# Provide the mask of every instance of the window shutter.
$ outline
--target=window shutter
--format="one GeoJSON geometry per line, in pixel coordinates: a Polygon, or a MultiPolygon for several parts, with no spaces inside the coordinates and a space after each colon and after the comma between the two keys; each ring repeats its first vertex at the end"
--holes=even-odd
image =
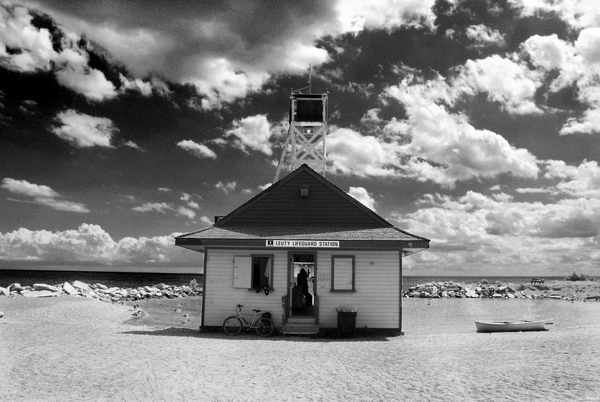
{"type": "Polygon", "coordinates": [[[251,288],[252,284],[252,257],[238,256],[234,256],[234,279],[233,288],[243,288],[247,289],[251,288]]]}

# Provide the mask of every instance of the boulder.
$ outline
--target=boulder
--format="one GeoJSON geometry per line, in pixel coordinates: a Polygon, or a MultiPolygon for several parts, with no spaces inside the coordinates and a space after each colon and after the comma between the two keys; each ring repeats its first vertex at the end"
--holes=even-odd
{"type": "Polygon", "coordinates": [[[83,282],[77,280],[73,282],[72,286],[75,288],[86,291],[87,292],[91,290],[90,286],[87,284],[83,282]]]}
{"type": "Polygon", "coordinates": [[[106,286],[102,284],[98,283],[94,285],[95,289],[98,290],[98,289],[102,290],[106,290],[108,289],[107,286],[106,286]]]}
{"type": "Polygon", "coordinates": [[[69,295],[76,293],[76,292],[75,288],[70,284],[71,283],[65,282],[62,287],[65,292],[69,295]]]}
{"type": "Polygon", "coordinates": [[[9,292],[18,292],[23,290],[23,287],[18,283],[14,283],[10,285],[9,286],[8,288],[9,292]]]}
{"type": "Polygon", "coordinates": [[[0,317],[1,319],[4,315],[4,314],[1,310],[0,312],[0,317]]]}
{"type": "Polygon", "coordinates": [[[10,295],[10,290],[9,292],[8,288],[0,287],[0,296],[6,295],[6,296],[10,295]]]}
{"type": "Polygon", "coordinates": [[[477,298],[478,296],[477,292],[475,290],[471,289],[466,289],[465,296],[468,298],[477,298]]]}
{"type": "Polygon", "coordinates": [[[55,297],[59,295],[59,292],[55,292],[47,290],[31,290],[33,291],[28,291],[23,293],[23,296],[30,298],[55,297]]]}
{"type": "Polygon", "coordinates": [[[46,290],[54,292],[60,292],[60,290],[58,287],[49,285],[48,284],[38,283],[33,285],[33,291],[39,291],[46,290]]]}

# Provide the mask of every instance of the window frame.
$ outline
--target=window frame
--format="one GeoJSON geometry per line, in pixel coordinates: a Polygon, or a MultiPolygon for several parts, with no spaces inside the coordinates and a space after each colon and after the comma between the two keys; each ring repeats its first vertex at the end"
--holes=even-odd
{"type": "Polygon", "coordinates": [[[355,255],[331,255],[331,287],[330,292],[351,293],[356,292],[355,274],[356,264],[356,259],[355,255]],[[335,265],[336,259],[351,259],[351,271],[352,285],[351,289],[335,289],[335,265]]]}
{"type": "MultiPolygon", "coordinates": [[[[251,268],[250,268],[252,272],[251,277],[251,281],[254,282],[254,258],[266,258],[270,260],[270,272],[268,278],[268,285],[269,291],[274,291],[273,285],[274,263],[274,254],[251,254],[250,257],[252,258],[251,263],[251,268]]],[[[256,285],[248,289],[254,291],[258,285],[256,285]]],[[[255,285],[252,282],[251,285],[255,285]]]]}
{"type": "Polygon", "coordinates": [[[270,263],[268,279],[268,286],[270,291],[274,290],[273,286],[274,264],[274,254],[253,254],[249,255],[240,255],[234,256],[234,277],[233,288],[238,289],[246,289],[253,292],[257,287],[264,288],[259,283],[255,283],[256,275],[261,276],[260,270],[257,274],[255,271],[255,259],[268,259],[270,263]],[[236,279],[236,268],[246,272],[242,272],[241,279],[236,279]],[[249,264],[248,266],[238,264],[242,261],[249,264]],[[236,283],[238,280],[242,282],[241,284],[236,283]],[[250,286],[239,286],[243,284],[250,286]]]}

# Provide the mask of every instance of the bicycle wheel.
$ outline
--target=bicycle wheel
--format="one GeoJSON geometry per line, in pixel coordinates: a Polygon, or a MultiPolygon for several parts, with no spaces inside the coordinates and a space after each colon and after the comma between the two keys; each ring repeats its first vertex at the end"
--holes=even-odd
{"type": "Polygon", "coordinates": [[[258,322],[256,328],[256,330],[257,334],[264,337],[269,336],[273,333],[274,329],[274,324],[272,320],[268,318],[261,318],[258,322]]]}
{"type": "Polygon", "coordinates": [[[223,329],[226,334],[231,335],[236,335],[240,333],[242,329],[242,321],[235,316],[230,316],[225,319],[223,323],[223,329]]]}

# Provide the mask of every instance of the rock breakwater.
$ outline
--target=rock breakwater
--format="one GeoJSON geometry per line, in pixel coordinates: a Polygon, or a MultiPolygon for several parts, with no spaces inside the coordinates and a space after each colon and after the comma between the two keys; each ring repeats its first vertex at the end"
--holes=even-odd
{"type": "Polygon", "coordinates": [[[584,300],[593,294],[600,294],[600,283],[593,281],[555,281],[548,283],[522,283],[518,284],[497,282],[492,284],[482,281],[475,283],[433,282],[413,286],[403,293],[403,297],[424,298],[542,298],[573,300],[584,300]]]}
{"type": "Polygon", "coordinates": [[[107,302],[120,302],[159,298],[175,298],[202,295],[202,289],[195,280],[191,280],[190,285],[178,286],[174,286],[163,284],[133,288],[108,287],[100,283],[92,284],[88,284],[80,281],[68,282],[59,285],[35,284],[31,286],[23,286],[18,283],[14,283],[5,288],[0,287],[0,296],[48,297],[55,297],[65,295],[92,298],[107,302]]]}

